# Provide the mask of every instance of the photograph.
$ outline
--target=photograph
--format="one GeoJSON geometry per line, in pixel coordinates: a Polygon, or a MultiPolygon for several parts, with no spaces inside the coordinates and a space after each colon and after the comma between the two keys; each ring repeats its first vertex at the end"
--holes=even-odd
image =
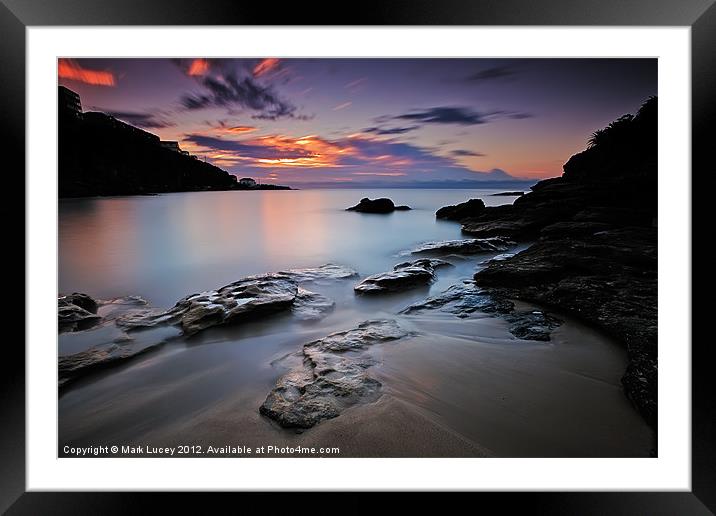
{"type": "Polygon", "coordinates": [[[57,57],[57,457],[74,458],[316,458],[489,458],[658,458],[658,291],[657,287],[659,60],[653,57],[556,58],[368,57],[83,57],[57,57]]]}

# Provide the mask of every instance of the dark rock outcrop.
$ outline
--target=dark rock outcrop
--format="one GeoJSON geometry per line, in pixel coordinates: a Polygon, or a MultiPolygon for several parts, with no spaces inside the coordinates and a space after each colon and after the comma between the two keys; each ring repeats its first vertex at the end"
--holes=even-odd
{"type": "Polygon", "coordinates": [[[511,205],[486,208],[479,213],[459,218],[464,233],[479,238],[502,236],[524,241],[537,241],[531,247],[509,259],[493,262],[475,275],[476,284],[496,294],[544,305],[575,316],[604,330],[627,346],[629,364],[622,381],[626,393],[646,420],[655,428],[657,419],[657,201],[657,99],[651,97],[635,115],[626,115],[591,136],[588,149],[571,157],[564,166],[564,174],[560,177],[541,181],[511,205]]]}
{"type": "Polygon", "coordinates": [[[420,286],[427,285],[433,281],[436,267],[448,266],[452,265],[442,260],[432,259],[420,259],[410,262],[406,262],[396,265],[392,271],[373,275],[367,277],[354,287],[355,292],[359,294],[376,294],[381,293],[396,292],[420,286]]]}
{"type": "Polygon", "coordinates": [[[270,418],[283,427],[294,428],[309,428],[324,420],[338,417],[343,410],[357,404],[373,401],[380,396],[381,382],[367,375],[367,369],[375,363],[366,351],[369,346],[402,338],[409,334],[391,320],[376,320],[361,323],[357,328],[332,334],[303,346],[299,365],[280,378],[259,409],[260,413],[270,418]]]}
{"type": "Polygon", "coordinates": [[[321,267],[298,269],[244,278],[219,289],[185,297],[168,310],[143,307],[147,302],[135,296],[104,301],[95,301],[82,293],[58,298],[58,316],[61,330],[75,332],[60,337],[59,378],[60,387],[90,372],[116,365],[161,346],[169,340],[183,335],[190,336],[214,326],[248,321],[281,311],[289,311],[299,319],[310,321],[324,317],[334,308],[334,302],[323,295],[304,289],[298,284],[348,278],[358,275],[353,269],[330,264],[321,267]],[[76,298],[87,307],[92,300],[98,307],[95,315],[68,301],[76,298]]]}
{"type": "Polygon", "coordinates": [[[365,213],[371,213],[384,214],[391,213],[394,211],[403,211],[410,210],[411,208],[403,205],[399,206],[395,206],[392,200],[387,198],[380,198],[373,200],[363,197],[357,205],[347,208],[346,211],[355,211],[365,213]]]}
{"type": "Polygon", "coordinates": [[[524,340],[549,341],[551,332],[561,324],[561,320],[540,310],[526,311],[516,310],[514,304],[502,295],[477,287],[473,281],[466,281],[461,284],[453,285],[443,292],[420,302],[414,303],[402,310],[402,314],[409,314],[425,310],[439,310],[454,314],[458,317],[465,318],[476,312],[499,316],[509,322],[509,331],[516,337],[524,340]]]}
{"type": "Polygon", "coordinates": [[[466,218],[478,216],[480,214],[485,210],[485,203],[480,199],[471,199],[463,203],[456,205],[448,206],[440,208],[436,213],[436,218],[440,219],[453,220],[459,221],[466,218]]]}
{"type": "Polygon", "coordinates": [[[299,283],[333,279],[347,278],[357,275],[352,269],[331,264],[322,267],[298,269],[247,277],[218,289],[188,296],[180,300],[171,309],[164,311],[149,310],[133,312],[118,319],[117,324],[123,327],[132,329],[153,327],[162,324],[172,324],[181,327],[185,335],[192,335],[214,326],[245,321],[291,308],[303,318],[315,318],[328,312],[333,303],[324,297],[299,287],[299,283]]]}
{"type": "Polygon", "coordinates": [[[446,254],[468,255],[481,253],[505,251],[510,245],[514,243],[507,239],[500,237],[492,237],[494,238],[472,239],[465,239],[431,242],[427,242],[411,250],[411,254],[448,255],[446,254]]]}
{"type": "Polygon", "coordinates": [[[80,293],[74,293],[70,295],[58,297],[58,329],[60,333],[70,331],[78,331],[90,328],[95,325],[100,321],[101,317],[96,314],[98,306],[98,302],[86,294],[80,293]]]}
{"type": "Polygon", "coordinates": [[[558,308],[602,329],[626,345],[630,362],[622,380],[626,392],[648,421],[655,424],[657,373],[657,251],[656,230],[643,228],[621,228],[601,232],[575,240],[571,238],[543,239],[509,260],[491,264],[476,274],[475,279],[480,285],[503,295],[558,308]]]}
{"type": "Polygon", "coordinates": [[[507,192],[502,192],[491,194],[491,196],[520,196],[524,194],[524,191],[505,191],[507,192]]]}

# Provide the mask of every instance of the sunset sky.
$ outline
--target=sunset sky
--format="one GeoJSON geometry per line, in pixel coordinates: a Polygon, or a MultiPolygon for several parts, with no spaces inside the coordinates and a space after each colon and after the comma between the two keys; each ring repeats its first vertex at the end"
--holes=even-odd
{"type": "Polygon", "coordinates": [[[476,181],[518,178],[538,179],[560,175],[564,161],[584,148],[590,133],[625,113],[634,112],[648,96],[657,94],[657,60],[651,59],[225,59],[190,58],[184,59],[59,59],[59,83],[80,94],[84,111],[102,111],[160,136],[163,140],[178,140],[181,147],[238,176],[255,178],[259,182],[301,186],[416,185],[434,184],[468,186],[476,181]]]}

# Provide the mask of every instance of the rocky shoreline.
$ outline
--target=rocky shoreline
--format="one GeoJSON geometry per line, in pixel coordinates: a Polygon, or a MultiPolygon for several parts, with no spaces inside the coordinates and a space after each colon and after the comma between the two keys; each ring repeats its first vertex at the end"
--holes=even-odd
{"type": "MultiPolygon", "coordinates": [[[[656,99],[649,100],[633,117],[623,117],[564,165],[564,176],[540,182],[510,205],[487,207],[479,198],[439,209],[435,217],[461,223],[465,239],[426,242],[401,253],[417,259],[396,264],[392,270],[359,278],[354,269],[334,264],[248,276],[220,288],[186,296],[166,311],[149,307],[142,298],[132,297],[101,301],[80,293],[58,297],[58,325],[67,345],[59,352],[59,388],[89,373],[124,362],[177,338],[188,338],[219,325],[244,323],[282,312],[302,320],[320,320],[336,306],[333,300],[309,289],[307,284],[354,279],[353,294],[363,296],[388,295],[432,285],[442,267],[451,267],[450,259],[463,261],[486,252],[494,256],[469,279],[393,313],[396,318],[434,309],[465,319],[475,313],[502,318],[515,339],[544,342],[563,321],[542,309],[517,308],[515,301],[524,301],[575,317],[600,329],[626,346],[629,363],[622,379],[623,390],[652,428],[657,426],[657,252],[656,207],[656,99]],[[519,242],[531,244],[527,249],[513,255],[519,242]]],[[[368,319],[353,327],[303,344],[288,372],[279,378],[258,410],[282,427],[305,429],[335,417],[352,406],[376,401],[381,395],[381,383],[368,372],[375,363],[369,351],[373,345],[415,337],[393,319],[368,319]]],[[[350,211],[385,213],[408,208],[395,205],[390,199],[364,200],[350,211]]]]}
{"type": "Polygon", "coordinates": [[[623,116],[603,130],[595,132],[587,149],[571,157],[564,166],[564,174],[560,177],[541,181],[512,204],[487,208],[477,199],[438,210],[436,217],[460,222],[465,235],[476,238],[502,237],[524,242],[534,242],[529,248],[507,259],[492,262],[474,275],[475,284],[497,297],[531,302],[572,315],[604,331],[626,347],[629,363],[622,379],[624,391],[650,426],[657,428],[657,181],[656,98],[650,98],[635,115],[623,116]]]}

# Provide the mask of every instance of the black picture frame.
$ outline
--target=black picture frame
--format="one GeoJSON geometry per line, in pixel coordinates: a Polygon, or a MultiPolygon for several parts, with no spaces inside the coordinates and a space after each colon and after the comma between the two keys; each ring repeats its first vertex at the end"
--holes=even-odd
{"type": "MultiPolygon", "coordinates": [[[[713,145],[716,81],[716,10],[713,0],[565,0],[542,2],[526,0],[440,0],[403,0],[388,2],[365,1],[357,5],[316,2],[285,4],[275,8],[260,4],[227,0],[156,0],[150,2],[137,0],[0,0],[0,72],[2,76],[0,83],[0,137],[11,164],[3,176],[5,191],[22,204],[24,195],[25,145],[25,29],[32,26],[135,25],[450,25],[691,26],[692,35],[692,168],[705,174],[713,145]]],[[[692,339],[692,492],[604,493],[479,493],[476,507],[500,506],[500,511],[518,509],[554,514],[706,514],[716,512],[716,420],[710,339],[692,339]]],[[[168,501],[165,494],[95,493],[49,493],[25,492],[25,352],[15,339],[4,339],[0,395],[0,510],[12,514],[76,514],[84,511],[99,514],[137,512],[158,501],[166,511],[168,501]]],[[[242,512],[254,509],[269,513],[276,508],[275,494],[252,494],[241,500],[242,512]]],[[[181,493],[178,500],[185,512],[200,508],[204,513],[211,509],[205,495],[200,502],[181,493]]],[[[25,206],[10,207],[11,202],[1,208],[5,219],[11,219],[16,230],[25,230],[16,223],[25,206]]],[[[25,271],[24,233],[13,258],[25,271]]],[[[291,505],[312,504],[307,494],[292,494],[291,505]]],[[[17,311],[18,295],[3,300],[4,309],[17,311]]],[[[359,504],[346,501],[337,507],[357,508],[359,504]]],[[[687,348],[690,343],[660,343],[687,348]]],[[[227,503],[229,495],[221,495],[218,503],[227,503]]],[[[711,282],[699,281],[702,290],[711,282]]],[[[694,304],[696,314],[705,311],[694,304]]],[[[700,175],[691,172],[692,181],[700,175]]],[[[412,499],[420,503],[420,495],[412,499]]]]}

